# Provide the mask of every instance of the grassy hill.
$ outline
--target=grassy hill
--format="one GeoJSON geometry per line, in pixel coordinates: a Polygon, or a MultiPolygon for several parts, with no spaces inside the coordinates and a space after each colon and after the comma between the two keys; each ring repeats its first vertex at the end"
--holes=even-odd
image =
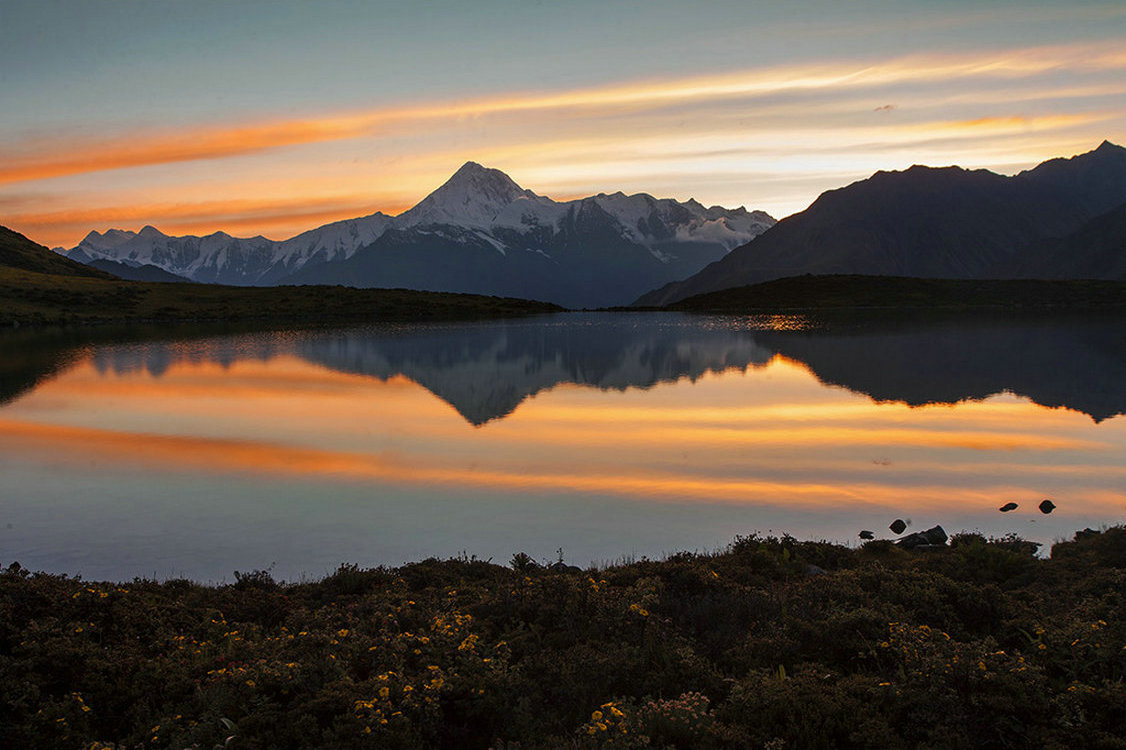
{"type": "Polygon", "coordinates": [[[117,322],[250,322],[296,324],[404,320],[466,319],[544,313],[562,310],[556,305],[516,299],[406,290],[356,289],[341,287],[232,287],[187,283],[151,283],[127,281],[59,256],[16,232],[0,227],[0,326],[47,324],[81,324],[117,322]]]}
{"type": "Polygon", "coordinates": [[[102,272],[66,258],[32,241],[23,235],[0,225],[0,268],[20,270],[44,274],[80,277],[108,280],[115,278],[109,274],[102,272]]]}

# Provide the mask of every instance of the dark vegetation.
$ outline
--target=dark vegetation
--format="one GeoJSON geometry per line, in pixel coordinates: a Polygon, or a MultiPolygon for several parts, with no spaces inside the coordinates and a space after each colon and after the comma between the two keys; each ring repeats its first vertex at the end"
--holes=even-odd
{"type": "Polygon", "coordinates": [[[810,276],[805,275],[697,295],[669,305],[666,309],[689,312],[734,313],[846,309],[895,309],[925,311],[952,311],[989,310],[1000,311],[1099,310],[1126,309],[1126,281],[1070,280],[981,280],[935,279],[882,276],[848,275],[810,276]]]}
{"type": "Polygon", "coordinates": [[[437,293],[395,289],[357,289],[341,287],[234,287],[185,283],[149,283],[123,280],[60,256],[14,232],[0,227],[0,326],[140,322],[193,322],[212,321],[293,324],[422,320],[450,320],[522,315],[557,311],[562,308],[546,303],[464,294],[437,293]]]}
{"type": "Polygon", "coordinates": [[[206,587],[183,580],[113,584],[28,572],[13,564],[0,577],[0,746],[14,748],[561,748],[1126,747],[1126,529],[1118,527],[1055,545],[1050,560],[1035,557],[1033,543],[956,535],[948,547],[912,553],[878,540],[856,549],[789,538],[742,537],[720,554],[689,554],[583,571],[515,555],[508,568],[475,559],[429,560],[389,570],[344,566],[322,581],[280,585],[265,571],[234,574],[234,584],[206,587]]]}

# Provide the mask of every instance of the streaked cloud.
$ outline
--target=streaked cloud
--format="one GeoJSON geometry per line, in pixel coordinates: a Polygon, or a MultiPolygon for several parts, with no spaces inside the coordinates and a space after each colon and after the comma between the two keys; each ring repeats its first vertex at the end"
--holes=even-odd
{"type": "MultiPolygon", "coordinates": [[[[10,218],[12,222],[33,231],[63,230],[69,232],[77,232],[97,227],[154,225],[166,232],[205,233],[222,229],[235,233],[244,228],[252,230],[252,234],[276,228],[309,227],[330,222],[357,217],[372,212],[369,200],[351,196],[326,198],[314,196],[280,200],[231,200],[176,203],[141,203],[54,211],[45,213],[13,213],[10,218]]],[[[385,208],[397,212],[410,207],[384,203],[385,208]]]]}
{"type": "Polygon", "coordinates": [[[1094,147],[1102,139],[1126,135],[1126,115],[1121,108],[1126,55],[1120,44],[1101,43],[1029,47],[989,52],[908,55],[899,58],[804,63],[673,78],[627,81],[554,92],[517,92],[481,97],[394,105],[308,117],[119,133],[95,138],[34,139],[8,144],[0,153],[0,188],[34,183],[38,194],[58,189],[60,206],[37,212],[16,209],[3,219],[54,244],[114,222],[152,223],[167,231],[242,230],[282,237],[320,222],[381,209],[392,214],[415,203],[467,158],[500,167],[537,192],[563,197],[609,189],[641,190],[717,203],[763,207],[781,216],[804,207],[821,191],[875,171],[921,163],[955,163],[973,167],[1029,163],[1094,147]],[[146,200],[106,202],[106,197],[144,182],[146,200]],[[315,186],[322,171],[348,184],[351,197],[342,200],[340,187],[315,186]],[[194,186],[205,186],[213,201],[184,198],[194,186]],[[266,183],[287,183],[284,198],[279,188],[251,189],[248,182],[266,183]],[[306,181],[280,177],[286,163],[306,181]],[[247,205],[249,194],[260,196],[261,208],[247,205]],[[360,153],[366,163],[345,168],[360,153]],[[204,171],[186,166],[196,163],[212,165],[204,171]]]}
{"type": "Polygon", "coordinates": [[[547,94],[529,94],[393,108],[324,117],[165,132],[135,134],[74,144],[23,143],[3,154],[0,183],[45,179],[64,175],[184,161],[230,157],[291,146],[372,135],[382,127],[407,126],[421,121],[454,119],[504,113],[544,110],[608,108],[772,94],[785,91],[876,87],[905,82],[920,83],[977,78],[1020,78],[1065,68],[1083,71],[1126,70],[1126,52],[1116,48],[1092,49],[1087,46],[1027,49],[992,55],[950,56],[915,56],[870,65],[844,64],[801,65],[659,81],[647,81],[547,94]]]}

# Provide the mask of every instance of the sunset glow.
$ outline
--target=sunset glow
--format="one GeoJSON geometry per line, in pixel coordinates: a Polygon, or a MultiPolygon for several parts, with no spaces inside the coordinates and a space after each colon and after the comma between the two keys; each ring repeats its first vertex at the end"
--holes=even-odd
{"type": "MultiPolygon", "coordinates": [[[[860,24],[826,7],[824,21],[796,26],[782,13],[755,6],[723,8],[727,26],[705,13],[694,18],[699,47],[674,36],[684,20],[673,6],[649,2],[644,26],[652,35],[648,43],[681,48],[687,61],[711,54],[710,62],[675,66],[622,56],[641,42],[625,32],[601,49],[568,50],[565,33],[529,26],[555,61],[573,63],[572,75],[505,69],[460,87],[447,61],[465,57],[441,48],[406,79],[345,87],[318,61],[309,61],[297,100],[262,90],[236,103],[221,95],[192,100],[192,86],[162,86],[160,76],[181,76],[154,59],[151,69],[154,106],[144,110],[109,93],[79,109],[99,86],[74,98],[71,108],[35,103],[79,70],[80,51],[59,51],[50,68],[0,59],[7,74],[0,84],[6,103],[25,95],[24,109],[0,114],[0,221],[48,245],[74,246],[88,230],[153,225],[169,233],[227,232],[281,239],[327,222],[381,211],[395,215],[418,201],[468,159],[502,169],[527,188],[560,199],[618,189],[769,211],[779,217],[805,208],[819,193],[885,169],[901,169],[916,163],[988,168],[1010,173],[1048,158],[1091,149],[1104,139],[1125,142],[1126,15],[1117,4],[1068,6],[1069,22],[1061,22],[1062,5],[939,14],[924,4],[905,4],[884,16],[859,6],[860,24]],[[747,37],[729,35],[746,13],[747,37]],[[876,35],[898,35],[874,47],[863,43],[876,35]]],[[[334,71],[385,64],[378,36],[410,22],[408,14],[390,11],[364,51],[342,51],[334,71]]],[[[511,43],[512,30],[481,28],[452,7],[427,19],[438,36],[466,24],[483,39],[498,34],[511,43]]],[[[277,11],[315,34],[347,33],[335,11],[313,18],[299,5],[277,11]]],[[[233,91],[267,73],[250,61],[239,71],[237,52],[219,51],[233,91]]],[[[31,4],[7,19],[1,54],[20,54],[20,24],[36,22],[31,4]]],[[[156,35],[177,36],[155,13],[138,17],[156,35]]],[[[101,82],[110,69],[96,63],[82,72],[101,82]]],[[[272,29],[270,39],[285,48],[285,33],[272,29]]],[[[293,43],[298,58],[316,53],[293,43]]],[[[607,7],[607,18],[626,8],[607,7]]],[[[105,77],[107,93],[119,85],[105,77]]]]}
{"type": "Polygon", "coordinates": [[[1126,618],[1121,589],[1126,524],[1126,5],[1122,0],[421,0],[0,0],[0,695],[0,747],[357,747],[1102,747],[1121,737],[1126,618]]]}

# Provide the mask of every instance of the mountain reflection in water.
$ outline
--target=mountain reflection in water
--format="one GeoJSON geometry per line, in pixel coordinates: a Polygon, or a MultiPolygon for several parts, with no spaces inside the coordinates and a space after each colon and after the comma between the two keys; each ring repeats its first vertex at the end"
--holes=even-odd
{"type": "Polygon", "coordinates": [[[133,343],[85,343],[68,333],[0,335],[0,512],[0,564],[16,559],[28,567],[124,580],[136,575],[184,575],[206,579],[276,563],[279,578],[326,573],[342,562],[390,564],[467,552],[502,561],[518,550],[543,560],[562,546],[576,563],[721,545],[758,529],[848,542],[864,527],[885,538],[891,519],[999,535],[1014,531],[1044,544],[1083,527],[1120,521],[1126,500],[1126,419],[1126,366],[1121,319],[804,325],[802,320],[639,314],[568,314],[488,323],[380,326],[346,331],[290,331],[133,343]],[[1049,517],[1034,509],[1047,496],[1059,507],[1049,517]],[[1019,503],[1014,513],[996,511],[1007,502],[1019,503]]]}
{"type": "Polygon", "coordinates": [[[880,402],[895,401],[910,405],[949,404],[1010,392],[1047,407],[1066,407],[1100,421],[1126,412],[1126,320],[1117,317],[1088,320],[998,320],[868,325],[855,329],[786,326],[798,330],[768,330],[761,321],[732,318],[699,318],[662,314],[573,314],[541,319],[441,326],[403,326],[314,333],[258,334],[223,339],[100,347],[92,357],[100,372],[146,372],[158,377],[177,363],[209,361],[229,366],[243,359],[265,361],[289,353],[333,370],[386,380],[401,375],[421,385],[452,406],[474,426],[508,416],[528,397],[565,383],[614,390],[641,388],[727,370],[763,367],[777,354],[806,366],[822,383],[844,387],[880,402]]]}

